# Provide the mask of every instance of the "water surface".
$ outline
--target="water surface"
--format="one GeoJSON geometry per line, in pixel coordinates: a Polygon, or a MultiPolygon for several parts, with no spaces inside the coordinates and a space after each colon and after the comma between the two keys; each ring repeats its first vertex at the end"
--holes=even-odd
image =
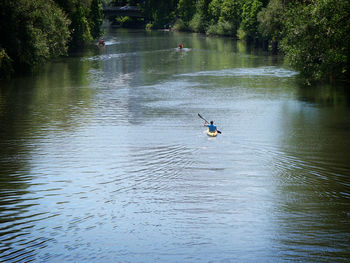
{"type": "Polygon", "coordinates": [[[109,28],[105,37],[107,46],[74,57],[61,59],[47,65],[37,74],[0,83],[0,260],[11,262],[350,262],[350,101],[347,87],[322,85],[315,87],[304,87],[299,84],[298,73],[284,65],[282,57],[269,55],[257,50],[249,50],[241,43],[224,38],[210,38],[194,34],[118,30],[109,28]],[[215,122],[223,133],[215,138],[208,138],[198,113],[215,122]],[[183,43],[185,49],[177,50],[178,43],[183,43]]]}

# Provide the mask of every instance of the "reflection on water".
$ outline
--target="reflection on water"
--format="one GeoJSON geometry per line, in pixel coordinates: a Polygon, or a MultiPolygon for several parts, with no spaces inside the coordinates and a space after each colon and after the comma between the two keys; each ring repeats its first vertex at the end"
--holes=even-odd
{"type": "Polygon", "coordinates": [[[258,77],[279,77],[281,78],[286,77],[290,77],[298,74],[294,71],[287,70],[283,68],[272,66],[268,66],[270,67],[247,68],[239,68],[216,71],[204,71],[192,73],[182,74],[179,76],[208,76],[221,77],[219,76],[228,77],[242,77],[249,78],[253,76],[258,77]]]}
{"type": "Polygon", "coordinates": [[[349,95],[346,87],[303,87],[298,85],[298,74],[284,66],[279,56],[267,56],[260,51],[246,49],[243,44],[229,39],[209,38],[201,35],[164,32],[151,32],[108,29],[105,47],[73,58],[63,59],[47,65],[40,74],[0,83],[0,259],[6,262],[301,262],[348,262],[350,258],[350,173],[349,154],[350,138],[349,95]],[[197,113],[215,121],[223,134],[215,138],[209,138],[197,113]],[[183,51],[176,48],[178,43],[184,43],[183,51]]]}

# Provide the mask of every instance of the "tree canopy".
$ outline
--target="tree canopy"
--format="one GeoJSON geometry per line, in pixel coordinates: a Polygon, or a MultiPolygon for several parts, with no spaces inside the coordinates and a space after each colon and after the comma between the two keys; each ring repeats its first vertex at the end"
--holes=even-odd
{"type": "Polygon", "coordinates": [[[0,69],[1,77],[7,76],[16,71],[30,70],[37,65],[42,63],[48,59],[67,54],[68,49],[80,48],[86,46],[92,39],[101,35],[100,27],[102,22],[102,6],[99,0],[88,0],[84,1],[72,0],[20,0],[16,1],[8,0],[0,0],[0,69]]]}
{"type": "Polygon", "coordinates": [[[258,44],[269,43],[270,50],[283,53],[291,65],[297,69],[308,80],[318,80],[326,78],[350,79],[350,64],[349,60],[350,54],[350,0],[180,0],[167,2],[167,9],[163,5],[161,0],[146,0],[145,9],[151,14],[148,19],[158,27],[166,23],[174,23],[174,28],[178,30],[187,30],[205,33],[211,35],[222,35],[229,36],[247,41],[247,43],[254,42],[258,44]],[[177,22],[174,21],[173,15],[165,15],[175,10],[177,22]],[[165,10],[169,10],[160,17],[159,13],[165,10]],[[147,4],[153,7],[148,9],[147,4]]]}
{"type": "MultiPolygon", "coordinates": [[[[298,70],[308,80],[318,80],[327,78],[338,79],[350,79],[350,72],[350,0],[171,0],[167,1],[161,0],[103,0],[115,5],[136,5],[143,11],[148,28],[163,28],[172,25],[175,30],[184,30],[205,33],[209,35],[224,35],[258,44],[267,43],[270,50],[283,53],[290,64],[298,70]]],[[[89,44],[91,40],[101,35],[102,13],[102,0],[1,0],[0,5],[0,72],[2,76],[10,74],[14,71],[31,68],[50,58],[67,54],[68,50],[73,50],[81,48],[89,44]]]]}

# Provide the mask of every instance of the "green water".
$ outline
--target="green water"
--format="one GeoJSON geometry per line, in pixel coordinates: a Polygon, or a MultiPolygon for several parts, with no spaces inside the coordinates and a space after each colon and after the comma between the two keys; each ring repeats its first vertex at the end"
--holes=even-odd
{"type": "Polygon", "coordinates": [[[132,31],[108,28],[105,36],[106,45],[69,58],[63,58],[46,65],[36,74],[0,83],[0,261],[9,262],[350,262],[350,98],[347,85],[303,87],[298,80],[298,73],[284,65],[282,57],[269,55],[259,50],[248,50],[244,44],[225,38],[208,38],[202,35],[181,33],[132,31]],[[215,138],[208,137],[198,113],[215,122],[222,134],[215,138]],[[183,43],[185,49],[177,50],[178,43],[183,43]]]}

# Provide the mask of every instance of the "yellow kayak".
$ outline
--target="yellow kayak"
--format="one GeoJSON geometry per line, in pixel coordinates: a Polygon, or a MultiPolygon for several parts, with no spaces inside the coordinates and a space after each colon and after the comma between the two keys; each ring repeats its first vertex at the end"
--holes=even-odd
{"type": "Polygon", "coordinates": [[[215,137],[217,136],[218,132],[217,131],[213,132],[210,132],[208,128],[207,131],[208,132],[206,132],[208,136],[215,137]]]}

